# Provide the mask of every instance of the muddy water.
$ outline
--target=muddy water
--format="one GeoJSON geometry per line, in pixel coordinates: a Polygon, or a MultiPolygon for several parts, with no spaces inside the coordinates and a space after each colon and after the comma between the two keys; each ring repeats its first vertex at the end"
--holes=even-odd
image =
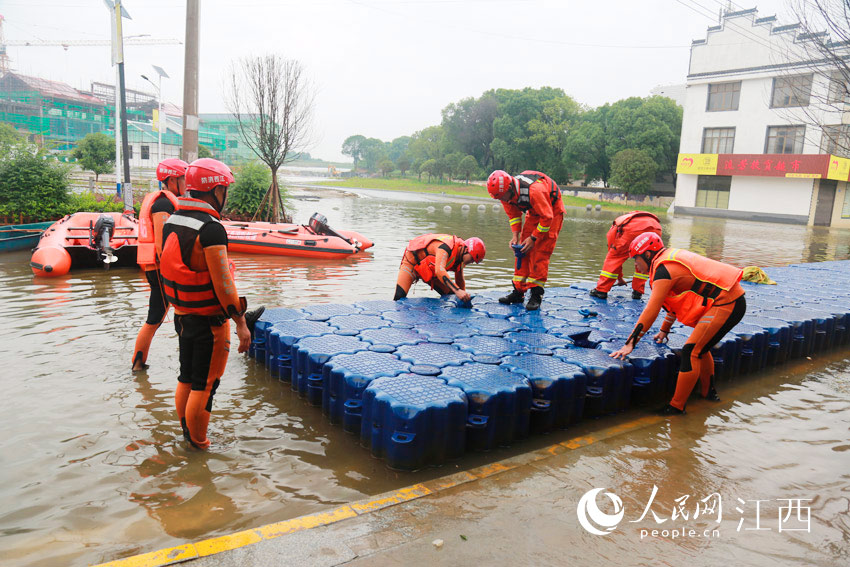
{"type": "MultiPolygon", "coordinates": [[[[412,474],[391,472],[347,435],[266,374],[265,367],[233,353],[217,395],[210,430],[213,447],[208,454],[187,450],[173,412],[172,399],[178,365],[175,335],[170,317],[153,342],[148,373],[132,374],[129,370],[134,338],[146,312],[147,287],[137,270],[81,271],[59,279],[33,279],[24,253],[0,256],[0,349],[2,394],[0,401],[0,544],[4,564],[27,565],[95,563],[275,522],[498,459],[569,437],[568,432],[527,441],[511,448],[465,458],[448,466],[412,474]]],[[[392,297],[400,254],[407,240],[426,231],[481,236],[489,246],[487,260],[466,273],[469,289],[507,288],[512,264],[506,218],[487,201],[361,191],[357,197],[329,191],[314,201],[315,193],[301,192],[293,203],[296,220],[304,223],[313,211],[322,211],[332,226],[360,231],[377,242],[369,252],[343,261],[312,261],[264,256],[236,256],[239,290],[253,304],[296,307],[315,302],[345,302],[392,297]]],[[[824,382],[809,368],[792,375],[769,375],[756,382],[753,398],[740,408],[706,418],[721,421],[711,432],[671,446],[665,459],[691,467],[698,447],[700,464],[722,479],[747,478],[760,472],[727,452],[761,451],[766,437],[772,446],[760,465],[814,493],[830,495],[829,507],[845,501],[848,485],[841,446],[847,446],[847,420],[835,431],[835,416],[848,415],[847,364],[835,371],[844,381],[824,382]],[[812,466],[787,466],[798,455],[812,466]],[[805,435],[800,435],[798,420],[806,422],[805,435]],[[814,463],[823,474],[809,475],[814,463]]],[[[740,265],[771,265],[850,258],[850,232],[712,219],[671,218],[663,223],[670,243],[740,265]]],[[[604,253],[604,238],[614,214],[570,209],[551,267],[552,286],[596,278],[604,253]]],[[[611,463],[600,475],[617,476],[634,474],[611,463]]],[[[837,520],[833,527],[847,537],[847,526],[837,520]]],[[[432,293],[420,285],[412,295],[432,293]]],[[[622,448],[639,455],[639,445],[622,448]]],[[[790,547],[810,544],[791,539],[790,547]]]]}

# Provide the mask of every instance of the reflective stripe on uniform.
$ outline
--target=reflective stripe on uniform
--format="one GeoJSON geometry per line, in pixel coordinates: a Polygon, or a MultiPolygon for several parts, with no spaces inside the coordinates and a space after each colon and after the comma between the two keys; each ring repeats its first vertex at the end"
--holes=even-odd
{"type": "Polygon", "coordinates": [[[550,228],[549,226],[544,226],[540,224],[537,225],[537,230],[542,233],[546,233],[549,232],[550,228]]]}
{"type": "Polygon", "coordinates": [[[521,217],[516,217],[508,219],[511,226],[518,224],[521,222],[521,217]]]}
{"type": "Polygon", "coordinates": [[[540,286],[545,286],[545,280],[538,280],[533,278],[522,276],[513,276],[512,280],[515,282],[523,283],[529,283],[534,284],[540,286]]]}
{"type": "Polygon", "coordinates": [[[183,215],[171,215],[165,224],[168,224],[182,226],[198,231],[204,226],[205,222],[194,218],[183,215]]]}
{"type": "Polygon", "coordinates": [[[603,271],[600,272],[601,276],[603,276],[612,279],[617,279],[619,275],[609,272],[603,270],[603,271]]]}
{"type": "Polygon", "coordinates": [[[643,274],[635,272],[633,277],[637,279],[646,280],[650,279],[648,274],[643,274]]]}

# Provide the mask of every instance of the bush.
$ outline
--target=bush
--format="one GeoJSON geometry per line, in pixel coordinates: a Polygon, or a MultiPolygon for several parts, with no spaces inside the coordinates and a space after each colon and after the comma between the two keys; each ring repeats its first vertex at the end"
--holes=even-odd
{"type": "MultiPolygon", "coordinates": [[[[234,172],[235,182],[229,189],[226,207],[227,213],[242,215],[253,215],[258,209],[271,184],[271,173],[267,166],[257,161],[253,161],[236,168],[234,172]]],[[[281,199],[286,209],[288,196],[285,187],[280,186],[281,199]]]]}
{"type": "Polygon", "coordinates": [[[627,149],[619,152],[614,156],[611,162],[611,170],[610,183],[620,188],[625,194],[645,194],[650,190],[656,174],[657,164],[644,150],[627,149]]]}
{"type": "Polygon", "coordinates": [[[122,212],[124,208],[123,203],[114,193],[108,195],[98,192],[91,192],[82,194],[70,193],[68,204],[67,202],[64,214],[70,214],[78,212],[122,212]]]}
{"type": "Polygon", "coordinates": [[[21,215],[33,218],[53,219],[64,215],[70,200],[68,175],[69,167],[46,161],[43,155],[21,152],[0,163],[0,215],[16,216],[21,215]]]}

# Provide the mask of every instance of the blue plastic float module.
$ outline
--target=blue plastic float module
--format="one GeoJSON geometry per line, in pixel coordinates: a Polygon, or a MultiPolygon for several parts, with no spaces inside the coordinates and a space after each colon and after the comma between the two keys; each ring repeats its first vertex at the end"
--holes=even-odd
{"type": "MultiPolygon", "coordinates": [[[[624,343],[646,302],[631,300],[629,290],[613,289],[606,302],[587,296],[594,283],[582,282],[569,287],[547,289],[540,312],[527,313],[522,305],[502,305],[495,300],[507,292],[499,289],[474,296],[471,308],[460,308],[456,301],[436,298],[411,298],[399,301],[371,300],[349,305],[313,305],[298,309],[268,309],[258,324],[252,349],[257,360],[268,364],[272,373],[287,381],[294,367],[294,387],[307,396],[315,404],[321,394],[323,408],[333,422],[342,422],[347,431],[363,433],[363,399],[371,383],[389,379],[418,388],[444,381],[465,393],[468,400],[463,418],[466,450],[489,449],[523,437],[528,427],[537,431],[566,426],[584,416],[615,412],[631,405],[668,400],[674,390],[682,350],[692,330],[676,323],[665,345],[652,342],[660,317],[625,364],[606,356],[624,343]]],[[[746,284],[748,308],[745,318],[712,349],[717,378],[727,379],[850,342],[850,289],[834,284],[848,280],[850,261],[767,269],[779,286],[746,284]]],[[[456,455],[454,449],[438,456],[428,442],[412,452],[404,452],[417,443],[402,443],[404,436],[382,441],[382,453],[394,468],[417,468],[456,455]]],[[[384,413],[401,412],[413,395],[398,384],[384,413]]],[[[437,395],[433,404],[432,419],[451,420],[446,403],[437,395]]],[[[429,439],[429,433],[419,428],[410,439],[429,439]]]]}
{"type": "Polygon", "coordinates": [[[461,389],[467,395],[468,405],[467,434],[467,449],[472,450],[489,450],[499,446],[508,446],[516,440],[528,437],[532,402],[532,388],[528,379],[512,372],[503,366],[473,362],[459,366],[445,367],[439,377],[446,380],[447,384],[461,389]]]}
{"type": "Polygon", "coordinates": [[[390,469],[413,470],[443,464],[446,460],[460,457],[465,452],[467,427],[467,397],[460,388],[447,385],[443,379],[410,374],[404,376],[380,378],[371,381],[362,396],[362,418],[359,424],[360,443],[371,450],[374,457],[384,458],[390,469]]]}
{"type": "Polygon", "coordinates": [[[322,371],[324,366],[333,356],[343,354],[352,354],[369,349],[370,344],[354,336],[332,335],[323,335],[299,339],[291,347],[292,375],[292,389],[307,397],[312,405],[322,405],[322,398],[323,384],[322,371]]]}

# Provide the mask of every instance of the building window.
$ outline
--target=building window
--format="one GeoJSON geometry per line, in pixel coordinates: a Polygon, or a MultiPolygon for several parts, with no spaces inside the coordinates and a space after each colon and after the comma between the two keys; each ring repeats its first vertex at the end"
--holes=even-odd
{"type": "Polygon", "coordinates": [[[716,154],[721,153],[725,153],[729,154],[733,153],[735,133],[735,128],[705,128],[702,143],[702,153],[716,154]]]}
{"type": "Polygon", "coordinates": [[[128,148],[128,159],[133,159],[133,145],[129,145],[128,148]]]}
{"type": "Polygon", "coordinates": [[[734,82],[714,84],[709,84],[708,98],[707,103],[707,111],[715,111],[738,110],[741,82],[734,82]]]}
{"type": "Polygon", "coordinates": [[[765,153],[770,154],[799,154],[803,152],[803,144],[805,133],[805,126],[780,126],[768,127],[765,149],[765,153]]]}
{"type": "Polygon", "coordinates": [[[238,148],[238,141],[236,140],[229,140],[227,143],[228,148],[229,148],[233,149],[238,148]]]}
{"type": "Polygon", "coordinates": [[[832,125],[824,126],[821,147],[822,153],[831,154],[841,157],[850,158],[850,125],[844,124],[842,125],[832,125]]]}
{"type": "Polygon", "coordinates": [[[773,93],[771,103],[771,108],[776,108],[808,106],[811,92],[812,82],[812,74],[808,74],[789,77],[780,77],[774,78],[773,85],[773,93]]]}
{"type": "Polygon", "coordinates": [[[732,176],[708,176],[700,175],[698,178],[696,198],[695,206],[700,207],[724,209],[728,209],[729,198],[732,176]]]}
{"type": "Polygon", "coordinates": [[[850,85],[848,85],[847,79],[842,72],[835,71],[837,72],[832,73],[829,79],[829,85],[828,104],[839,104],[847,102],[850,98],[850,85]]]}
{"type": "Polygon", "coordinates": [[[234,125],[230,125],[227,127],[227,131],[230,133],[234,133],[238,132],[238,126],[234,125]]]}
{"type": "Polygon", "coordinates": [[[146,145],[142,145],[141,148],[141,159],[144,160],[149,160],[150,158],[150,147],[146,145]]]}

